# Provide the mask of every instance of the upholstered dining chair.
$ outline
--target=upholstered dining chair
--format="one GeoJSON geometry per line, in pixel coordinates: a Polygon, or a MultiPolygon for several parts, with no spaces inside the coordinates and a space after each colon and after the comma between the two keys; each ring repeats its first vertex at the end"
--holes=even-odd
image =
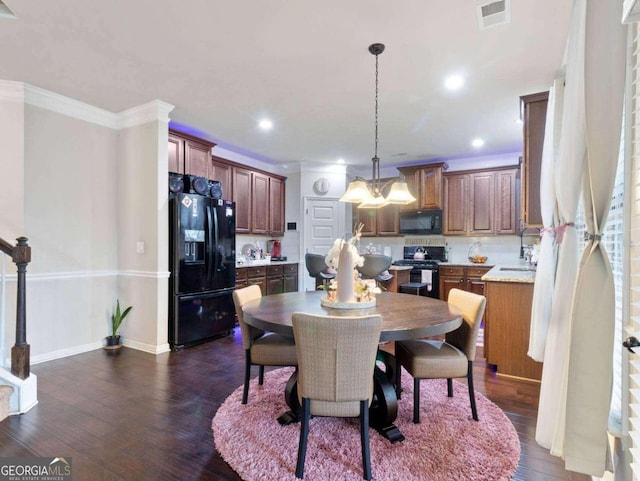
{"type": "Polygon", "coordinates": [[[420,423],[420,379],[446,378],[448,396],[453,397],[453,387],[452,378],[467,377],[468,387],[473,420],[478,420],[473,383],[473,363],[475,356],[477,338],[486,303],[484,296],[458,289],[451,289],[448,298],[448,302],[462,311],[463,322],[459,328],[445,335],[445,341],[421,340],[398,341],[395,345],[395,354],[398,364],[396,371],[396,386],[397,398],[401,396],[401,365],[414,377],[413,423],[420,423]]]}
{"type": "Polygon", "coordinates": [[[369,440],[369,409],[373,396],[373,375],[382,322],[381,315],[354,317],[340,317],[320,316],[302,313],[292,313],[292,322],[298,359],[298,395],[301,405],[302,415],[296,471],[297,478],[303,478],[310,418],[311,416],[356,417],[360,418],[361,446],[364,479],[371,480],[369,440]]]}
{"type": "Polygon", "coordinates": [[[271,332],[266,332],[249,325],[244,322],[242,307],[249,301],[263,297],[259,285],[251,285],[244,288],[236,289],[233,293],[233,298],[242,336],[242,342],[246,354],[245,371],[242,404],[247,404],[251,369],[252,365],[259,365],[259,384],[262,385],[264,380],[264,366],[297,366],[296,350],[294,340],[271,332]]]}
{"type": "Polygon", "coordinates": [[[325,262],[325,256],[319,254],[305,253],[305,265],[310,277],[316,279],[316,287],[323,285],[327,281],[336,277],[336,272],[332,272],[325,262]]]}

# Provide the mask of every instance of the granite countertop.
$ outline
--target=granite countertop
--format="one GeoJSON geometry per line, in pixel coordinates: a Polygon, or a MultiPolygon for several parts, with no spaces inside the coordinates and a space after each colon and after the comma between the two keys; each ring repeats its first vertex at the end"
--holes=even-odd
{"type": "Polygon", "coordinates": [[[495,265],[491,263],[474,263],[470,261],[463,261],[461,262],[440,262],[441,267],[442,266],[451,266],[474,267],[484,267],[491,268],[495,265]]]}
{"type": "Polygon", "coordinates": [[[409,270],[413,269],[413,266],[409,266],[391,265],[388,270],[391,271],[398,271],[409,270]]]}
{"type": "Polygon", "coordinates": [[[530,283],[533,284],[535,281],[536,272],[534,267],[519,265],[496,265],[480,279],[483,281],[492,282],[530,283]]]}
{"type": "Polygon", "coordinates": [[[291,264],[298,264],[298,260],[290,259],[292,260],[280,261],[272,261],[268,262],[264,261],[260,261],[256,263],[249,262],[241,263],[236,262],[236,268],[250,267],[267,266],[271,266],[291,264]]]}

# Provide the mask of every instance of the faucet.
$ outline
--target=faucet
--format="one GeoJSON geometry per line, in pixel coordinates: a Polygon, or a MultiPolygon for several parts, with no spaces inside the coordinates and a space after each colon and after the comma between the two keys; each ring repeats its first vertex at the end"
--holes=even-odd
{"type": "Polygon", "coordinates": [[[529,230],[535,230],[539,236],[540,232],[540,229],[536,227],[529,227],[525,226],[518,234],[520,238],[520,254],[519,258],[524,259],[525,257],[523,241],[523,237],[527,232],[529,230]]]}

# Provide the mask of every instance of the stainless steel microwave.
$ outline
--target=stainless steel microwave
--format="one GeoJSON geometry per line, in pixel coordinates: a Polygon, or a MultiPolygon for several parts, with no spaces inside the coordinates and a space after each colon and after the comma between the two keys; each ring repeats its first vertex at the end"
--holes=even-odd
{"type": "Polygon", "coordinates": [[[427,235],[438,234],[442,234],[442,210],[439,209],[435,210],[400,211],[399,215],[399,230],[400,234],[427,235]]]}

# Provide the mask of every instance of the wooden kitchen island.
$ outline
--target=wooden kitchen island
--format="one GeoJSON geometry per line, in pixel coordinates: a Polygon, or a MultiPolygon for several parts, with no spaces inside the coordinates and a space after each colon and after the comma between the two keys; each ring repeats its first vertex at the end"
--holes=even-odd
{"type": "Polygon", "coordinates": [[[487,300],[484,334],[484,353],[488,364],[495,366],[497,374],[540,381],[542,372],[542,363],[534,361],[527,355],[529,342],[531,311],[535,275],[535,271],[524,267],[496,266],[481,278],[486,282],[485,293],[487,300]]]}

